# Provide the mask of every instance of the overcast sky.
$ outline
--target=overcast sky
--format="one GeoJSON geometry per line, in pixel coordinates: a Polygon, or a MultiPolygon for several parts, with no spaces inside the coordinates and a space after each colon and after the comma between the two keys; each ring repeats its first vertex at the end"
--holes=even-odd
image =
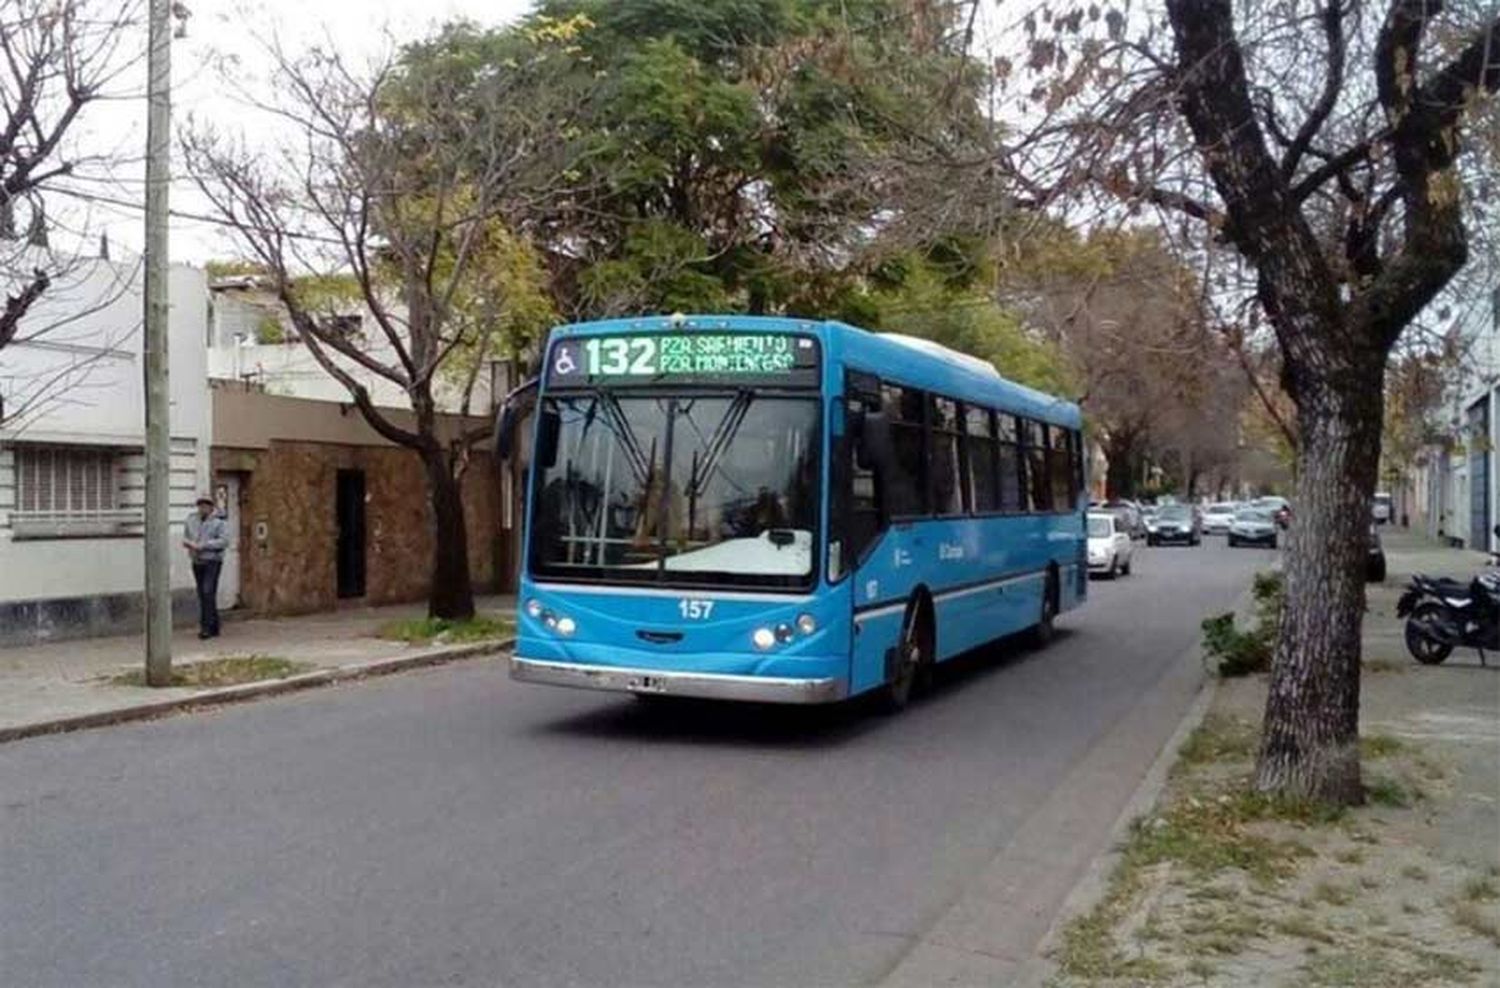
{"type": "MultiPolygon", "coordinates": [[[[487,26],[501,26],[516,19],[532,7],[532,0],[188,0],[187,36],[173,41],[173,116],[177,127],[192,117],[208,120],[229,133],[242,132],[252,142],[274,142],[276,125],[264,114],[250,109],[225,86],[224,71],[232,72],[240,84],[256,91],[268,68],[261,40],[274,36],[291,52],[319,43],[335,47],[351,64],[375,57],[406,41],[422,37],[446,21],[462,18],[487,26]]],[[[74,185],[92,196],[86,205],[59,196],[49,203],[49,215],[58,226],[53,246],[93,253],[103,231],[117,255],[139,250],[143,240],[143,151],[145,143],[145,69],[142,63],[115,87],[120,98],[93,105],[73,140],[91,153],[105,152],[122,163],[74,185]]],[[[177,161],[173,163],[171,259],[200,265],[208,259],[236,257],[240,253],[220,228],[183,216],[210,212],[177,161]]],[[[983,3],[978,28],[979,38],[993,37],[1005,15],[990,3],[983,3]]],[[[146,30],[142,23],[138,44],[120,46],[134,54],[144,52],[146,30]]]]}
{"type": "MultiPolygon", "coordinates": [[[[445,21],[463,17],[484,25],[502,25],[530,9],[530,0],[260,0],[252,5],[236,0],[188,0],[187,37],[173,41],[173,115],[177,125],[196,114],[230,130],[243,129],[251,140],[275,138],[263,116],[250,112],[226,91],[218,68],[227,58],[250,86],[267,68],[254,38],[276,34],[293,49],[328,40],[352,60],[375,56],[392,45],[421,36],[445,21]]],[[[144,68],[117,86],[124,98],[94,105],[75,139],[90,150],[113,149],[124,161],[105,181],[95,180],[83,185],[98,197],[140,203],[144,170],[138,156],[145,143],[144,68]]],[[[107,232],[113,250],[133,251],[141,248],[143,218],[139,208],[118,208],[96,200],[85,208],[55,206],[48,211],[85,240],[85,249],[92,252],[101,232],[107,232]]],[[[173,260],[194,263],[236,255],[233,245],[214,226],[173,217],[171,251],[173,260]]],[[[175,162],[171,204],[174,212],[204,213],[206,209],[175,162]]],[[[138,50],[145,50],[145,28],[142,24],[138,50]]]]}

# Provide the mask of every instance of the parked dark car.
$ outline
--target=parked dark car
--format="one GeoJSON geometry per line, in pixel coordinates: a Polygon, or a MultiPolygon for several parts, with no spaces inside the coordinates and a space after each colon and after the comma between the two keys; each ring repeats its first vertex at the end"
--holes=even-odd
{"type": "Polygon", "coordinates": [[[1161,507],[1147,535],[1148,545],[1179,544],[1192,546],[1201,544],[1202,533],[1201,521],[1197,513],[1190,506],[1175,504],[1161,507]]]}

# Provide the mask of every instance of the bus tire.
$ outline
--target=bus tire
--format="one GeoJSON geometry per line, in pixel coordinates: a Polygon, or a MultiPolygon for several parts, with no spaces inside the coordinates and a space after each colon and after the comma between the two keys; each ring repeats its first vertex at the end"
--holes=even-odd
{"type": "Polygon", "coordinates": [[[897,654],[892,674],[877,693],[879,709],[888,714],[894,714],[906,709],[913,695],[929,680],[934,657],[934,635],[928,609],[919,598],[908,607],[896,648],[897,654]]]}
{"type": "Polygon", "coordinates": [[[1058,612],[1058,599],[1057,578],[1055,571],[1049,570],[1041,605],[1041,610],[1038,622],[1029,629],[1028,636],[1033,647],[1044,648],[1055,638],[1055,619],[1058,612]]]}

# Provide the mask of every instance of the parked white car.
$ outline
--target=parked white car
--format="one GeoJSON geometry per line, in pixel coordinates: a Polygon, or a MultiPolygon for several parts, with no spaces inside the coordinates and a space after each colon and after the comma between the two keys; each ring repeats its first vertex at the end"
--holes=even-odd
{"type": "Polygon", "coordinates": [[[1088,554],[1089,572],[1102,574],[1112,578],[1122,574],[1130,575],[1134,544],[1120,517],[1116,513],[1090,512],[1087,516],[1088,554]]]}
{"type": "Polygon", "coordinates": [[[1202,519],[1203,531],[1207,534],[1227,534],[1232,524],[1239,505],[1229,502],[1212,503],[1204,509],[1202,519]]]}

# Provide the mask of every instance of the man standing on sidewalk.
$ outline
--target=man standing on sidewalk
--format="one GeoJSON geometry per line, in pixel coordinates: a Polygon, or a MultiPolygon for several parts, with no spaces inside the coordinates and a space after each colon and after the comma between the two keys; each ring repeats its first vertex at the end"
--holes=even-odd
{"type": "Polygon", "coordinates": [[[216,505],[211,497],[204,495],[197,499],[195,512],[186,519],[183,545],[190,554],[196,587],[200,616],[200,640],[219,636],[220,625],[216,599],[217,589],[224,552],[228,545],[227,530],[224,520],[216,514],[216,505]]]}

